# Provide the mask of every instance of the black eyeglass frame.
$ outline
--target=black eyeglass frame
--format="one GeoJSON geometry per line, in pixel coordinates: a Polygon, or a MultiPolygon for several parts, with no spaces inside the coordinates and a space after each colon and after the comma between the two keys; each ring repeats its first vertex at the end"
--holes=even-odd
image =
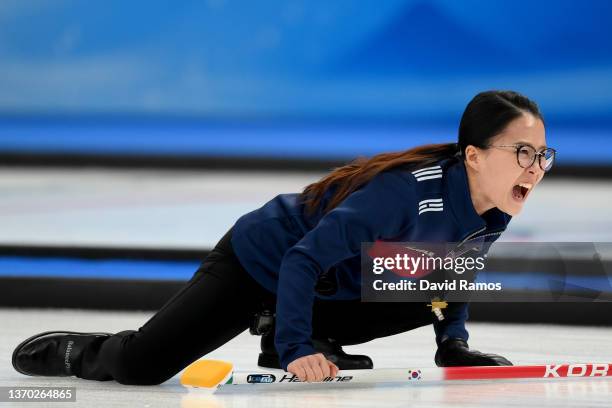
{"type": "Polygon", "coordinates": [[[516,153],[517,163],[520,167],[525,168],[529,168],[534,164],[537,158],[539,167],[545,172],[549,172],[555,162],[557,150],[553,148],[547,148],[539,152],[538,153],[533,146],[525,144],[515,144],[513,145],[489,145],[489,147],[512,147],[516,149],[516,153]],[[520,160],[519,153],[521,149],[527,147],[533,151],[533,158],[529,166],[525,166],[521,165],[520,160]],[[547,169],[542,166],[542,162],[541,158],[544,158],[546,162],[546,152],[552,152],[551,160],[550,165],[547,169]]]}

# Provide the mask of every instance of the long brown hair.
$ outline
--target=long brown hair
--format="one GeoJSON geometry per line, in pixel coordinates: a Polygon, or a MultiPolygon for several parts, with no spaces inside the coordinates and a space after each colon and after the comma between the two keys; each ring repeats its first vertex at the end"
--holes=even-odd
{"type": "Polygon", "coordinates": [[[444,143],[442,144],[431,144],[418,146],[405,151],[382,153],[369,158],[359,157],[348,164],[335,169],[320,180],[307,186],[301,193],[301,197],[309,213],[313,213],[318,208],[325,193],[331,186],[337,186],[336,191],[323,211],[327,212],[334,208],[351,193],[369,181],[379,173],[398,166],[414,167],[431,163],[443,158],[452,156],[459,151],[457,143],[444,143]]]}
{"type": "Polygon", "coordinates": [[[359,157],[348,164],[335,169],[320,180],[305,187],[300,196],[307,212],[311,214],[319,207],[326,191],[335,186],[336,190],[323,210],[324,214],[334,208],[350,194],[365,184],[378,174],[386,170],[400,166],[405,166],[412,170],[448,157],[464,155],[466,146],[471,145],[484,149],[488,147],[491,138],[499,133],[513,120],[525,113],[529,113],[543,120],[542,116],[536,103],[524,96],[514,91],[502,91],[492,90],[477,94],[468,104],[462,116],[459,128],[458,143],[427,144],[415,147],[405,151],[378,154],[370,158],[359,157]]]}

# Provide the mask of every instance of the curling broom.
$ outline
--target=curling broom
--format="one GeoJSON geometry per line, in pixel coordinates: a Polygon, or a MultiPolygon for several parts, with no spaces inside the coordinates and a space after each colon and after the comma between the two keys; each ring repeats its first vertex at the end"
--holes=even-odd
{"type": "MultiPolygon", "coordinates": [[[[582,364],[560,364],[509,366],[438,367],[416,368],[391,368],[356,370],[340,370],[335,377],[328,377],[321,381],[310,384],[362,384],[432,382],[463,380],[548,379],[590,377],[607,377],[612,376],[609,363],[584,363],[582,364]]],[[[187,387],[206,388],[215,388],[230,385],[253,384],[295,384],[300,382],[297,376],[281,370],[255,371],[234,371],[232,363],[219,360],[210,360],[202,359],[192,363],[182,373],[180,379],[181,384],[187,387]]]]}

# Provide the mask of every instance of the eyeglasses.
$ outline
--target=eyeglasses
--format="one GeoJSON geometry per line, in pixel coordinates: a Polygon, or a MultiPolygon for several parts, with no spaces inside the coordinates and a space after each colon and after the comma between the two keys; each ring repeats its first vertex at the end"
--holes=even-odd
{"type": "Polygon", "coordinates": [[[517,161],[520,167],[525,168],[531,167],[535,162],[536,158],[538,159],[538,163],[541,169],[546,172],[552,168],[556,155],[556,150],[552,148],[546,148],[540,152],[536,152],[535,148],[529,145],[489,145],[489,147],[496,147],[500,148],[507,147],[513,147],[516,151],[517,161]],[[544,163],[543,165],[542,158],[544,158],[544,163]]]}

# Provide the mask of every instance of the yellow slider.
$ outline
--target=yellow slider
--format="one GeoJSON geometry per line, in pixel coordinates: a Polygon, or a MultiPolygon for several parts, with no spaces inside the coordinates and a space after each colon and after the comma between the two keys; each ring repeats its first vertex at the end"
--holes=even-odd
{"type": "Polygon", "coordinates": [[[219,384],[229,375],[231,375],[233,368],[233,364],[225,361],[217,360],[197,360],[188,366],[181,375],[180,380],[181,384],[185,386],[200,387],[210,388],[215,387],[219,384]]]}

